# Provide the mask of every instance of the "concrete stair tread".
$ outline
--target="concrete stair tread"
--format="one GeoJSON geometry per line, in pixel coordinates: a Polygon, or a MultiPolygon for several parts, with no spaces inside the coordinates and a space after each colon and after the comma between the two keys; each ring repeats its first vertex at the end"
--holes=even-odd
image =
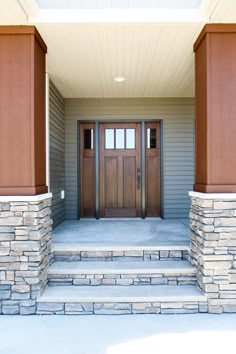
{"type": "Polygon", "coordinates": [[[121,244],[121,243],[90,243],[61,243],[57,242],[52,244],[52,247],[55,252],[73,252],[88,251],[92,252],[97,251],[126,251],[153,250],[160,251],[164,250],[171,251],[180,250],[185,251],[189,251],[190,246],[190,242],[186,241],[176,242],[152,242],[141,242],[137,245],[126,243],[121,244]]]}
{"type": "Polygon", "coordinates": [[[103,262],[99,261],[95,262],[92,261],[88,262],[84,262],[80,261],[76,262],[55,262],[49,267],[48,272],[49,275],[60,274],[148,274],[155,274],[159,273],[172,274],[195,274],[195,271],[191,264],[187,261],[180,260],[176,261],[158,261],[124,262],[126,261],[118,262],[103,262]]]}
{"type": "Polygon", "coordinates": [[[203,302],[207,300],[206,296],[202,294],[200,290],[196,286],[192,285],[175,286],[167,285],[160,285],[158,286],[153,285],[149,286],[130,286],[126,287],[122,286],[103,286],[95,287],[81,286],[79,287],[67,286],[47,287],[44,292],[37,300],[38,303],[51,303],[55,302],[59,303],[78,302],[84,303],[89,302],[95,303],[108,302],[179,302],[183,301],[192,302],[203,302]]]}

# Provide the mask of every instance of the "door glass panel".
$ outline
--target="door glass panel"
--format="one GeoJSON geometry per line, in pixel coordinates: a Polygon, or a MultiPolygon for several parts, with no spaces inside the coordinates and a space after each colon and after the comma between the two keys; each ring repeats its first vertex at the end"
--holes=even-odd
{"type": "Polygon", "coordinates": [[[92,149],[94,148],[93,143],[93,129],[85,129],[84,132],[84,149],[92,149]]]}
{"type": "Polygon", "coordinates": [[[135,149],[135,129],[126,129],[126,149],[135,149]]]}
{"type": "Polygon", "coordinates": [[[105,149],[114,149],[114,129],[105,129],[105,149]]]}
{"type": "Polygon", "coordinates": [[[147,131],[147,147],[148,149],[152,149],[156,148],[156,128],[148,128],[147,131]]]}
{"type": "Polygon", "coordinates": [[[116,129],[116,149],[124,149],[125,145],[124,147],[125,144],[124,139],[124,129],[116,129]]]}

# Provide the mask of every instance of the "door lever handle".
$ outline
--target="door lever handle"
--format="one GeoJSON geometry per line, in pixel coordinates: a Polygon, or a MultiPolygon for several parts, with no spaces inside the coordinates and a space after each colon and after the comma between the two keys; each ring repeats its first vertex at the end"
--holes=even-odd
{"type": "Polygon", "coordinates": [[[137,189],[139,190],[141,186],[141,175],[138,174],[137,177],[137,189]]]}

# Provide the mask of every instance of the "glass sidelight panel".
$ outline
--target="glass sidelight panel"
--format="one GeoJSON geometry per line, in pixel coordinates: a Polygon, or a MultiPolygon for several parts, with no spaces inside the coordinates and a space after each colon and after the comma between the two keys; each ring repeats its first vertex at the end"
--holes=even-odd
{"type": "Polygon", "coordinates": [[[125,147],[125,140],[124,129],[116,129],[116,149],[124,149],[125,147]]]}
{"type": "Polygon", "coordinates": [[[135,129],[126,129],[126,149],[135,149],[135,129]]]}
{"type": "Polygon", "coordinates": [[[94,134],[93,129],[84,129],[84,149],[92,149],[94,148],[93,135],[94,134]]]}
{"type": "Polygon", "coordinates": [[[148,128],[147,131],[147,147],[148,149],[152,149],[156,148],[156,128],[148,128]]]}
{"type": "Polygon", "coordinates": [[[105,129],[105,149],[114,149],[114,129],[105,129]]]}

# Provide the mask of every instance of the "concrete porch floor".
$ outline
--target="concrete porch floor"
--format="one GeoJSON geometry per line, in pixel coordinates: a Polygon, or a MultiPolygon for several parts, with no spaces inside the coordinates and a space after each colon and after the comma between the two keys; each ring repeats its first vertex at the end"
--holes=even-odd
{"type": "Polygon", "coordinates": [[[163,220],[158,218],[136,219],[101,219],[97,220],[93,219],[86,219],[65,221],[53,230],[53,243],[73,243],[92,246],[107,245],[119,246],[123,245],[128,246],[182,246],[189,245],[190,238],[189,235],[189,219],[171,219],[163,220]]]}

